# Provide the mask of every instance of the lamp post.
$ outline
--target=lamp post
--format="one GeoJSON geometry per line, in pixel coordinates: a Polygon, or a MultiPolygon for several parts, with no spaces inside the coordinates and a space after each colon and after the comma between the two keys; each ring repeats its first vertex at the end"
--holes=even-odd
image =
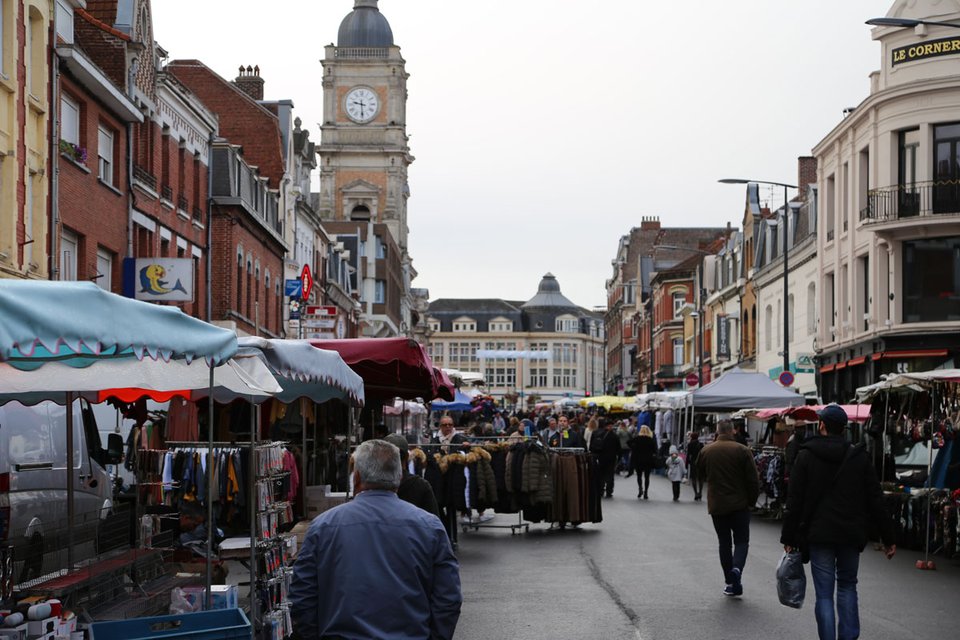
{"type": "Polygon", "coordinates": [[[921,25],[928,25],[943,26],[955,28],[960,28],[960,24],[955,23],[917,19],[882,17],[869,19],[865,22],[867,25],[876,26],[903,27],[907,28],[914,27],[921,25]]]}
{"type": "Polygon", "coordinates": [[[784,219],[782,232],[783,264],[783,372],[790,372],[789,337],[789,318],[790,314],[788,293],[789,287],[788,240],[789,214],[789,205],[787,189],[797,189],[797,186],[780,182],[731,178],[727,178],[717,181],[724,184],[762,184],[774,186],[780,186],[784,188],[784,219]]]}

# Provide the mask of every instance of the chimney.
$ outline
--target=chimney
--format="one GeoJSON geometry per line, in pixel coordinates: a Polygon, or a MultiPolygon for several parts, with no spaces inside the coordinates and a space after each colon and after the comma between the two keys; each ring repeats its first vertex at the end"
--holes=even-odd
{"type": "Polygon", "coordinates": [[[658,216],[644,216],[641,220],[641,230],[658,230],[661,228],[659,218],[658,216]]]}
{"type": "Polygon", "coordinates": [[[817,158],[809,156],[802,156],[798,158],[798,180],[797,184],[799,188],[799,200],[805,203],[807,195],[807,185],[816,184],[817,180],[817,158]]]}
{"type": "Polygon", "coordinates": [[[259,101],[263,100],[264,93],[263,89],[264,85],[264,81],[260,76],[259,66],[249,67],[244,68],[241,64],[239,68],[239,76],[232,82],[242,91],[255,100],[259,101]]]}

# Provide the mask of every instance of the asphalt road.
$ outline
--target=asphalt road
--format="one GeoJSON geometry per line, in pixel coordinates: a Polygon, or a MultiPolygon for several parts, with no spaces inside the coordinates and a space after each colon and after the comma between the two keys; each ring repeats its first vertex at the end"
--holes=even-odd
{"type": "MultiPolygon", "coordinates": [[[[775,570],[781,555],[778,523],[755,518],[751,528],[751,547],[743,578],[744,597],[731,599],[721,594],[724,584],[717,556],[717,542],[705,504],[693,502],[691,487],[684,485],[680,503],[672,503],[669,481],[655,476],[648,501],[637,501],[635,478],[618,478],[614,498],[604,501],[604,522],[575,529],[549,531],[546,524],[532,524],[529,532],[511,536],[510,529],[483,529],[461,533],[459,551],[464,602],[456,636],[457,640],[594,638],[644,640],[674,640],[701,638],[720,640],[816,638],[812,583],[808,581],[807,600],[799,611],[780,605],[776,593],[775,570]]],[[[937,556],[937,571],[917,571],[914,563],[923,554],[902,550],[889,562],[870,545],[861,557],[859,584],[862,638],[869,640],[939,639],[957,638],[957,605],[960,594],[960,566],[937,556]]],[[[491,524],[517,523],[517,516],[499,515],[491,524]]]]}

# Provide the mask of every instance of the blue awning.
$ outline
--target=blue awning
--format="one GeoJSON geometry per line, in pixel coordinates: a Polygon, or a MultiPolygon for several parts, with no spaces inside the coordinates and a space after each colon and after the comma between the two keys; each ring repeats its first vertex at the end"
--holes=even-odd
{"type": "Polygon", "coordinates": [[[0,279],[0,359],[21,370],[33,370],[50,361],[63,361],[75,367],[86,367],[98,359],[128,357],[168,360],[202,358],[215,365],[223,364],[237,352],[237,339],[234,333],[184,314],[179,308],[138,301],[112,294],[89,282],[64,282],[0,279]]]}

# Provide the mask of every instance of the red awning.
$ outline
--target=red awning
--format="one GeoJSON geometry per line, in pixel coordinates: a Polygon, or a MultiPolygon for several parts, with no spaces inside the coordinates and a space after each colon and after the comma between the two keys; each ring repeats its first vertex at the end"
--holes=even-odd
{"type": "Polygon", "coordinates": [[[832,371],[836,368],[836,364],[829,364],[831,365],[826,365],[820,368],[820,372],[823,373],[828,373],[832,371]]]}
{"type": "Polygon", "coordinates": [[[866,356],[860,356],[862,357],[855,358],[848,361],[847,364],[849,366],[855,366],[863,364],[866,362],[866,356]]]}
{"type": "Polygon", "coordinates": [[[888,351],[872,355],[873,360],[886,359],[918,358],[923,357],[946,357],[949,352],[947,349],[920,349],[916,350],[888,351]]]}
{"type": "Polygon", "coordinates": [[[431,400],[438,397],[450,401],[454,399],[454,387],[447,376],[436,369],[422,345],[409,338],[309,340],[314,347],[337,352],[350,367],[363,379],[365,394],[370,404],[369,397],[384,400],[395,398],[431,400]]]}

